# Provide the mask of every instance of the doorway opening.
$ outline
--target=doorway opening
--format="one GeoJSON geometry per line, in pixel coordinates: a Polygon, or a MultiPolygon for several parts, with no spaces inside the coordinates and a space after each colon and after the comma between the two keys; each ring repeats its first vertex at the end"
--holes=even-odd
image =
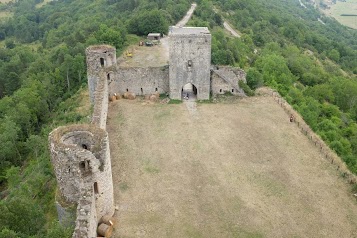
{"type": "Polygon", "coordinates": [[[182,88],[182,100],[186,100],[195,101],[197,98],[197,90],[196,86],[190,83],[186,83],[182,88]]]}

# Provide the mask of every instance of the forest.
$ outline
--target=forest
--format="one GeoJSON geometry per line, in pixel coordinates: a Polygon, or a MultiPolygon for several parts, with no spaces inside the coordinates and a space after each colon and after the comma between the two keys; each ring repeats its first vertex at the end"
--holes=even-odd
{"type": "MultiPolygon", "coordinates": [[[[135,43],[137,36],[144,36],[150,32],[167,33],[168,27],[185,15],[192,1],[186,0],[65,0],[51,1],[45,4],[40,0],[18,0],[0,5],[0,11],[11,12],[11,17],[0,18],[0,212],[0,237],[71,237],[71,228],[65,228],[58,224],[54,201],[56,184],[50,161],[47,138],[50,131],[60,125],[88,121],[89,112],[82,114],[76,110],[81,89],[86,88],[86,77],[85,48],[90,45],[103,43],[115,46],[119,54],[128,46],[135,43]]],[[[340,155],[352,172],[357,173],[357,31],[343,26],[333,19],[322,16],[316,9],[302,8],[297,0],[199,0],[197,8],[189,24],[193,26],[208,26],[212,33],[212,64],[242,67],[247,73],[247,87],[253,90],[265,84],[277,90],[303,117],[313,130],[318,134],[340,155]],[[242,38],[233,38],[221,28],[224,19],[241,32],[242,38]],[[318,22],[319,17],[325,24],[318,22]]]]}

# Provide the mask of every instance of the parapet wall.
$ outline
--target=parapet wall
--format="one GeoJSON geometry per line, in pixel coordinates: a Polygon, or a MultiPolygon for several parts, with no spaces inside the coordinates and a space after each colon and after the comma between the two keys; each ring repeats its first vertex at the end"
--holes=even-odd
{"type": "Polygon", "coordinates": [[[293,116],[293,122],[300,128],[302,133],[315,145],[322,154],[325,159],[331,163],[331,165],[335,166],[336,170],[339,171],[340,175],[344,178],[351,184],[357,184],[357,176],[352,173],[347,167],[340,157],[316,134],[306,123],[297,111],[295,111],[291,105],[277,92],[269,88],[264,87],[257,90],[260,95],[267,95],[272,97],[285,111],[288,115],[293,116]]]}
{"type": "Polygon", "coordinates": [[[106,125],[108,109],[108,88],[107,75],[103,70],[98,74],[98,78],[97,87],[94,93],[94,99],[93,103],[94,105],[92,119],[91,123],[105,130],[106,129],[106,125]]]}
{"type": "Polygon", "coordinates": [[[117,67],[117,68],[113,76],[115,78],[109,82],[109,94],[112,95],[115,93],[119,93],[122,94],[126,92],[131,92],[137,95],[145,95],[155,93],[165,93],[169,91],[169,70],[168,66],[163,66],[161,67],[149,67],[145,68],[139,67],[117,67]]]}

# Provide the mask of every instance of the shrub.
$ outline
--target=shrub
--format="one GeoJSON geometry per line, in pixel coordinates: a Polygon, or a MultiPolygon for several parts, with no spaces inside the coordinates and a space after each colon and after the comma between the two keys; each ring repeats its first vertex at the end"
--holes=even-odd
{"type": "Polygon", "coordinates": [[[239,87],[243,89],[243,90],[247,96],[254,96],[255,94],[253,90],[245,83],[243,81],[239,81],[239,87]]]}

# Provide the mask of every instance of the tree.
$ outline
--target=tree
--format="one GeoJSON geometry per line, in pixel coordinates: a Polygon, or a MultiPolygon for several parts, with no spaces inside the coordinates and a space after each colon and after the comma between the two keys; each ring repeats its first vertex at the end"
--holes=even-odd
{"type": "Polygon", "coordinates": [[[37,205],[29,198],[16,198],[9,201],[4,202],[0,203],[0,229],[2,230],[5,228],[22,233],[28,236],[35,235],[42,229],[45,222],[45,217],[43,212],[41,208],[37,205]]]}
{"type": "Polygon", "coordinates": [[[247,72],[246,78],[248,86],[253,90],[259,87],[263,86],[264,83],[263,76],[258,70],[254,68],[250,68],[247,72]]]}
{"type": "Polygon", "coordinates": [[[146,11],[142,13],[133,18],[129,23],[128,28],[128,32],[140,35],[146,35],[151,32],[163,33],[166,34],[168,30],[169,23],[163,11],[158,10],[154,9],[156,10],[146,11]]]}

